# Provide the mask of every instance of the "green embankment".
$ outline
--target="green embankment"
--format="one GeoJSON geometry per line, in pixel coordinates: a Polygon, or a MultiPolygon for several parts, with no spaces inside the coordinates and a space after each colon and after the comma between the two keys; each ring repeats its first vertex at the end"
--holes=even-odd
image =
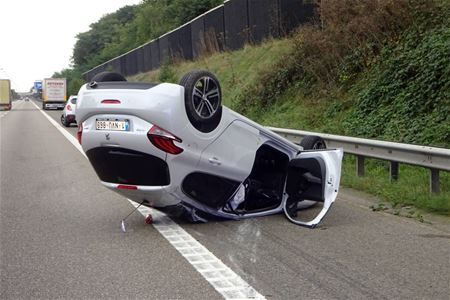
{"type": "MultiPolygon", "coordinates": [[[[447,1],[384,1],[393,7],[383,7],[387,12],[402,10],[402,17],[381,12],[370,20],[364,17],[373,8],[367,7],[353,14],[353,18],[362,17],[367,26],[359,22],[357,28],[340,24],[343,13],[333,11],[333,5],[342,6],[339,1],[332,0],[327,2],[330,7],[323,7],[322,14],[328,21],[328,27],[322,28],[307,26],[288,39],[267,41],[259,46],[248,46],[238,51],[213,54],[191,62],[179,62],[165,65],[158,70],[134,76],[129,80],[153,82],[158,81],[178,82],[184,73],[193,69],[206,69],[216,74],[222,85],[224,104],[264,125],[297,129],[450,148],[450,27],[446,16],[450,10],[447,1]],[[381,17],[387,25],[374,28],[372,24],[379,24],[381,17]],[[370,34],[358,36],[370,30],[370,34]],[[414,2],[418,6],[407,6],[414,2]],[[396,18],[391,23],[389,18],[396,18]]],[[[363,179],[356,176],[354,158],[349,156],[344,159],[342,185],[368,192],[391,204],[395,213],[402,211],[402,207],[411,206],[425,211],[448,215],[450,211],[450,173],[441,172],[441,194],[433,195],[428,194],[428,170],[405,165],[400,166],[399,180],[393,183],[389,181],[388,162],[373,160],[366,161],[366,175],[363,179]]],[[[420,213],[411,208],[407,215],[420,217],[420,213]]]]}

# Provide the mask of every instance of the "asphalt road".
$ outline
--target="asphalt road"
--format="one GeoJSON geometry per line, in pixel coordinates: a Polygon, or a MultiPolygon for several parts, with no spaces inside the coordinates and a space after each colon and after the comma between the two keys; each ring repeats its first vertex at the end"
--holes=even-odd
{"type": "MultiPolygon", "coordinates": [[[[134,208],[127,200],[102,187],[88,161],[41,113],[31,102],[15,101],[11,112],[0,114],[0,257],[0,299],[62,298],[107,299],[218,299],[223,298],[153,226],[144,224],[142,215],[135,213],[129,219],[128,232],[122,233],[119,221],[134,208]]],[[[239,221],[225,221],[202,224],[191,224],[176,220],[185,230],[262,295],[270,299],[450,299],[450,228],[445,224],[430,224],[369,210],[369,201],[359,194],[343,189],[332,210],[317,229],[307,229],[293,225],[282,215],[239,221]]],[[[45,112],[58,122],[61,111],[45,112]]],[[[68,131],[74,136],[77,130],[74,125],[68,131]]]]}

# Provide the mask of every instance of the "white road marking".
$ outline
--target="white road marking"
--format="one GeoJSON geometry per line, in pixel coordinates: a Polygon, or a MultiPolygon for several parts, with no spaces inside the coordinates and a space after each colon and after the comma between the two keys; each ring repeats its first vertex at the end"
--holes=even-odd
{"type": "Polygon", "coordinates": [[[30,102],[46,117],[51,124],[67,138],[82,155],[86,158],[88,158],[87,157],[77,139],[74,137],[57,122],[54,120],[40,108],[32,101],[30,102]]]}
{"type": "MultiPolygon", "coordinates": [[[[142,206],[141,205],[138,209],[141,214],[145,216],[150,214],[156,217],[154,220],[153,225],[169,242],[225,299],[266,299],[238,275],[234,272],[204,246],[196,240],[180,226],[173,221],[166,215],[156,210],[142,206]]],[[[138,208],[138,204],[130,200],[131,204],[138,208]]]]}
{"type": "MultiPolygon", "coordinates": [[[[180,226],[170,219],[166,214],[151,208],[141,206],[137,209],[144,217],[150,214],[155,217],[152,225],[194,268],[197,271],[211,284],[217,292],[221,294],[226,299],[265,299],[265,297],[259,293],[236,273],[234,272],[204,246],[196,240],[180,226]]],[[[75,138],[58,123],[49,116],[33,102],[31,102],[49,121],[54,126],[87,158],[81,146],[75,138]]],[[[133,206],[138,207],[137,203],[127,199],[133,206]]]]}

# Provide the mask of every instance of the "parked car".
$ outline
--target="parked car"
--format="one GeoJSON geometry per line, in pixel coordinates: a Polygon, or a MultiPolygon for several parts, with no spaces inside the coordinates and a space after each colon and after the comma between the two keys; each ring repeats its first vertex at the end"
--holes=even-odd
{"type": "Polygon", "coordinates": [[[239,219],[269,215],[284,211],[289,220],[299,225],[314,227],[321,221],[335,200],[339,189],[342,155],[342,149],[324,149],[325,143],[321,138],[313,136],[306,137],[299,146],[260,125],[222,105],[220,83],[214,75],[206,71],[196,70],[186,74],[178,84],[164,83],[158,84],[127,82],[121,74],[106,72],[96,75],[91,82],[82,86],[79,92],[77,105],[78,139],[90,162],[104,186],[138,203],[178,216],[183,215],[194,221],[205,221],[211,216],[229,219],[239,219]],[[312,203],[321,203],[322,207],[308,221],[300,218],[300,209],[312,203]]]}
{"type": "Polygon", "coordinates": [[[70,96],[64,107],[61,117],[61,122],[64,126],[69,127],[72,123],[76,123],[76,119],[75,117],[77,101],[77,96],[70,96]]]}

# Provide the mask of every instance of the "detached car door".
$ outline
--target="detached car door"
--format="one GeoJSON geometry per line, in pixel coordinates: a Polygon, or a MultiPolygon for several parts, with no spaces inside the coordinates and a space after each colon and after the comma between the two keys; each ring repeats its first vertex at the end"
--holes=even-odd
{"type": "Polygon", "coordinates": [[[343,149],[337,149],[331,150],[326,149],[322,150],[314,150],[302,151],[293,159],[289,162],[285,193],[287,196],[284,200],[283,208],[286,215],[289,220],[296,224],[309,227],[315,227],[323,218],[331,207],[337,196],[339,188],[343,153],[343,149]],[[315,204],[320,203],[322,207],[315,216],[310,217],[306,222],[299,213],[305,205],[305,203],[315,204]]]}

